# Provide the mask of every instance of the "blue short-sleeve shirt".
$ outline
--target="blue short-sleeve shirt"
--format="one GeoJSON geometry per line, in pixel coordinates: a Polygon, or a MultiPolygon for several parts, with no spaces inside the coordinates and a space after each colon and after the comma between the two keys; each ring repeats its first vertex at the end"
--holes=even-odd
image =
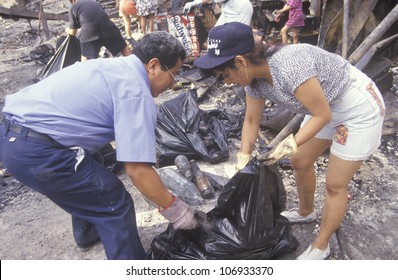
{"type": "Polygon", "coordinates": [[[66,147],[79,146],[91,152],[95,152],[105,144],[115,140],[118,161],[156,163],[156,150],[155,131],[157,112],[157,108],[151,93],[149,82],[144,65],[135,55],[123,57],[90,60],[76,63],[55,73],[36,84],[29,86],[14,94],[7,96],[3,111],[10,120],[40,132],[47,134],[66,147]]]}

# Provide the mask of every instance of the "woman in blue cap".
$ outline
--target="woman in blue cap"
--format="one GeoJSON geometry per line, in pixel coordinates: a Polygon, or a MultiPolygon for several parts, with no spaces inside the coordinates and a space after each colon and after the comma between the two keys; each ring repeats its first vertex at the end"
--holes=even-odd
{"type": "Polygon", "coordinates": [[[242,131],[241,148],[237,156],[238,160],[237,168],[242,169],[251,157],[256,141],[266,98],[295,112],[307,114],[298,132],[290,135],[268,153],[258,155],[257,159],[271,165],[284,157],[290,157],[294,170],[299,199],[298,209],[281,213],[292,223],[316,221],[317,216],[314,206],[314,197],[316,182],[314,163],[323,152],[330,148],[329,162],[326,175],[326,194],[319,233],[312,244],[297,259],[326,259],[330,253],[329,240],[343,220],[347,207],[347,191],[349,182],[364,160],[377,150],[380,142],[385,111],[385,106],[382,96],[372,80],[340,56],[326,51],[318,47],[306,44],[270,46],[262,43],[255,45],[251,27],[237,22],[214,27],[209,33],[207,54],[197,59],[194,63],[199,68],[210,69],[223,76],[225,82],[245,86],[246,94],[246,112],[242,131]]]}

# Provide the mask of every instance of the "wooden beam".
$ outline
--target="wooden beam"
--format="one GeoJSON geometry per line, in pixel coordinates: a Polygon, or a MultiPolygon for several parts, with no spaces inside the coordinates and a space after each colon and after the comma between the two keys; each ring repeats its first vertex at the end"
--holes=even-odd
{"type": "Polygon", "coordinates": [[[40,32],[40,28],[41,24],[43,26],[43,30],[45,38],[47,41],[50,37],[50,32],[47,21],[46,16],[44,12],[43,4],[43,0],[40,0],[39,17],[39,30],[40,32]]]}
{"type": "Polygon", "coordinates": [[[375,7],[378,2],[378,0],[364,0],[361,4],[361,5],[357,11],[355,11],[355,15],[351,23],[350,23],[347,49],[349,50],[357,37],[364,26],[369,17],[373,11],[375,7]]]}
{"type": "Polygon", "coordinates": [[[348,48],[348,36],[349,18],[349,0],[344,0],[343,9],[344,12],[343,17],[343,29],[342,48],[342,57],[346,59],[347,58],[348,48]]]}
{"type": "MultiPolygon", "coordinates": [[[[38,20],[40,18],[39,13],[39,11],[33,11],[23,10],[15,7],[9,8],[0,7],[0,15],[4,15],[9,16],[21,18],[32,19],[36,19],[38,20]]],[[[59,20],[68,21],[69,19],[68,14],[61,14],[45,13],[45,18],[48,20],[59,20]]]]}
{"type": "Polygon", "coordinates": [[[296,114],[286,125],[276,136],[271,142],[269,145],[271,148],[275,147],[282,141],[290,134],[293,133],[299,129],[300,125],[304,118],[304,115],[302,114],[296,114]]]}
{"type": "Polygon", "coordinates": [[[394,8],[383,20],[373,31],[362,43],[351,55],[348,60],[351,64],[355,65],[368,51],[380,38],[398,19],[398,3],[394,8]]]}
{"type": "Polygon", "coordinates": [[[368,64],[379,49],[383,49],[382,48],[389,45],[393,42],[398,38],[398,34],[396,34],[376,43],[373,45],[371,47],[359,60],[355,65],[359,70],[363,70],[368,64]]]}
{"type": "Polygon", "coordinates": [[[323,10],[322,14],[319,34],[318,39],[318,47],[325,48],[328,44],[328,42],[332,40],[335,36],[337,31],[342,29],[339,27],[340,21],[341,16],[342,18],[343,6],[343,1],[337,1],[325,0],[322,10],[323,10]]]}

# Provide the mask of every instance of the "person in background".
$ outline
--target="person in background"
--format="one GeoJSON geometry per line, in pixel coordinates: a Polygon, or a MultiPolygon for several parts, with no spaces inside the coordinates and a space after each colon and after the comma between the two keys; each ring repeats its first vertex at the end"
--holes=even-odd
{"type": "Polygon", "coordinates": [[[318,217],[314,207],[314,196],[316,185],[314,163],[326,150],[330,149],[326,178],[326,194],[319,233],[312,244],[297,259],[326,259],[330,253],[329,239],[342,223],[347,207],[348,184],[365,159],[375,152],[380,144],[385,108],[382,96],[372,80],[337,54],[330,53],[318,47],[307,44],[269,45],[260,41],[256,44],[250,27],[242,23],[234,22],[212,28],[208,36],[209,45],[208,52],[194,61],[194,65],[202,69],[212,70],[221,75],[227,84],[232,83],[246,87],[246,112],[243,125],[240,151],[237,155],[237,170],[243,169],[252,156],[259,129],[266,99],[285,107],[295,112],[306,115],[300,129],[295,135],[291,134],[270,151],[256,156],[257,160],[269,164],[273,164],[283,157],[290,157],[295,176],[299,200],[299,208],[281,213],[292,223],[314,222],[318,217]]]}
{"type": "Polygon", "coordinates": [[[154,31],[154,19],[157,12],[158,4],[158,0],[137,0],[136,3],[137,11],[137,15],[140,16],[140,24],[142,33],[145,34],[150,33],[154,31]],[[148,24],[149,29],[147,32],[147,25],[148,24]]]}
{"type": "Polygon", "coordinates": [[[124,10],[124,2],[127,1],[132,1],[130,0],[118,0],[118,3],[117,3],[119,11],[119,17],[121,17],[123,21],[126,35],[127,40],[132,38],[131,27],[131,16],[126,14],[126,13],[124,10]]]}
{"type": "Polygon", "coordinates": [[[80,29],[79,38],[81,45],[81,61],[98,58],[101,47],[105,46],[112,54],[114,57],[120,53],[124,56],[130,55],[131,51],[116,25],[111,21],[99,2],[92,0],[69,0],[72,5],[69,14],[69,27],[66,28],[66,33],[73,36],[77,34],[77,30],[80,29]]]}
{"type": "MultiPolygon", "coordinates": [[[[249,0],[215,0],[216,3],[222,4],[222,12],[215,26],[221,25],[228,22],[242,22],[250,26],[253,13],[253,6],[249,0]]],[[[211,2],[213,0],[194,0],[194,1],[186,3],[183,9],[184,12],[187,13],[194,7],[202,4],[211,2]]]]}
{"type": "Polygon", "coordinates": [[[133,199],[119,178],[93,157],[96,151],[104,145],[115,140],[117,161],[124,163],[125,169],[133,184],[141,193],[157,205],[161,214],[172,223],[175,229],[193,229],[198,225],[192,209],[182,201],[171,194],[163,184],[157,172],[153,167],[156,163],[156,151],[155,130],[157,115],[157,107],[154,101],[174,80],[186,56],[183,46],[176,38],[166,32],[154,32],[145,36],[138,42],[131,56],[92,60],[82,63],[78,62],[57,72],[35,84],[27,87],[14,94],[7,96],[3,110],[3,122],[0,126],[0,160],[17,180],[46,196],[65,211],[71,214],[74,238],[78,246],[84,250],[101,241],[108,259],[143,259],[147,257],[138,235],[133,199]]]}
{"type": "Polygon", "coordinates": [[[286,3],[282,9],[276,11],[277,16],[276,21],[278,21],[284,12],[289,11],[288,19],[284,26],[281,30],[282,43],[287,45],[288,41],[288,34],[291,34],[293,40],[293,44],[299,43],[299,36],[300,28],[304,26],[305,24],[304,20],[305,16],[302,10],[302,0],[287,0],[286,3]]]}

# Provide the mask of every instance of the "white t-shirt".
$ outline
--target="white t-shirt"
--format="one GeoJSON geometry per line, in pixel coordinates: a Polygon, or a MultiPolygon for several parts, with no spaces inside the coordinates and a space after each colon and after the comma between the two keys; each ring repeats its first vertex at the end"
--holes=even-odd
{"type": "Polygon", "coordinates": [[[250,25],[253,13],[253,6],[249,0],[218,0],[217,3],[222,3],[222,12],[216,24],[216,26],[224,24],[230,22],[240,22],[245,24],[250,25]]]}

